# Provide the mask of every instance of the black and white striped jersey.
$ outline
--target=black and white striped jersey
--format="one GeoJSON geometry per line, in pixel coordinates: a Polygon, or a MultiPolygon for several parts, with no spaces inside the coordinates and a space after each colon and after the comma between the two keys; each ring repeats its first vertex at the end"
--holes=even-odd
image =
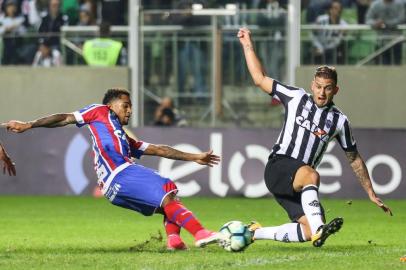
{"type": "Polygon", "coordinates": [[[344,151],[356,151],[356,144],[352,134],[348,118],[332,103],[324,107],[319,108],[314,102],[312,96],[303,89],[284,85],[279,82],[274,80],[271,96],[280,100],[285,109],[285,118],[283,127],[275,145],[272,150],[272,154],[283,155],[289,156],[295,159],[301,160],[313,168],[317,167],[320,162],[329,142],[336,139],[344,151]]]}

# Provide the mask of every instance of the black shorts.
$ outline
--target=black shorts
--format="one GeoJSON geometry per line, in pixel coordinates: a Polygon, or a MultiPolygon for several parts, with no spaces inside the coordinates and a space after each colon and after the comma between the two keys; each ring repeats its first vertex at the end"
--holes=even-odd
{"type": "Polygon", "coordinates": [[[301,193],[294,191],[293,186],[294,177],[299,168],[306,165],[305,163],[287,156],[276,155],[270,157],[266,166],[265,173],[265,182],[268,189],[274,196],[276,200],[285,210],[292,221],[296,221],[301,217],[305,215],[301,203],[301,193]]]}

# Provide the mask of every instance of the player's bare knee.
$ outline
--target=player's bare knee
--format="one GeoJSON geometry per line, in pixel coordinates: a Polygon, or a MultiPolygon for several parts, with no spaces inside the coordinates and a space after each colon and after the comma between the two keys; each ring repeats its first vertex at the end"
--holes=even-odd
{"type": "Polygon", "coordinates": [[[301,174],[302,179],[303,177],[303,186],[310,185],[314,185],[319,186],[320,180],[320,176],[318,172],[309,166],[304,166],[302,171],[301,174]]]}
{"type": "Polygon", "coordinates": [[[320,182],[320,176],[318,172],[313,169],[311,169],[313,170],[309,172],[308,177],[309,181],[308,179],[308,184],[312,184],[318,186],[319,186],[320,182]]]}
{"type": "Polygon", "coordinates": [[[319,186],[320,180],[320,176],[318,172],[309,166],[303,166],[297,171],[293,185],[295,191],[300,192],[304,186],[311,185],[319,186]]]}

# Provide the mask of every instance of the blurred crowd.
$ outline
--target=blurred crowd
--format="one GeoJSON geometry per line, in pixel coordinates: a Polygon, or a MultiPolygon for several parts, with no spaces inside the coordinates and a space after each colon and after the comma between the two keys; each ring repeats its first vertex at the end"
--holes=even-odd
{"type": "Polygon", "coordinates": [[[86,26],[95,25],[102,22],[107,22],[112,25],[125,25],[127,20],[127,1],[123,0],[10,0],[0,0],[1,11],[0,12],[0,34],[2,38],[2,44],[1,65],[8,65],[31,64],[37,66],[57,66],[61,64],[60,49],[61,51],[60,36],[61,27],[65,25],[75,25],[86,26]]]}
{"type": "MultiPolygon", "coordinates": [[[[60,30],[63,25],[76,25],[83,26],[98,25],[103,22],[112,25],[126,25],[128,21],[128,0],[0,0],[0,33],[2,40],[1,65],[7,65],[32,64],[36,66],[57,66],[62,64],[61,57],[60,30]]],[[[368,24],[381,33],[394,33],[397,25],[405,23],[405,10],[406,0],[302,0],[301,4],[303,17],[301,22],[309,24],[329,25],[334,24],[345,25],[349,23],[368,24]],[[352,10],[356,21],[348,22],[342,16],[343,10],[352,10]]],[[[253,22],[243,16],[225,19],[223,23],[239,25],[250,24],[256,24],[262,27],[284,25],[288,0],[220,0],[216,1],[212,0],[145,0],[140,2],[144,10],[157,9],[190,9],[194,3],[206,8],[222,8],[234,3],[240,10],[258,9],[265,10],[265,15],[257,16],[253,22]]],[[[340,43],[344,31],[317,31],[312,33],[313,44],[312,53],[314,62],[335,62],[339,64],[344,53],[340,43]]],[[[146,16],[144,24],[182,24],[190,26],[210,23],[210,19],[201,17],[192,19],[180,16],[169,18],[146,16]]],[[[192,44],[184,44],[183,58],[200,57],[192,44]]],[[[273,34],[276,41],[284,33],[276,30],[273,34]]],[[[398,57],[401,49],[394,48],[395,52],[398,57]]],[[[80,50],[84,43],[75,44],[80,50]]],[[[181,69],[185,66],[183,62],[178,64],[181,69]]],[[[268,48],[263,49],[268,51],[276,48],[268,48]]],[[[126,63],[121,60],[116,63],[126,63]]],[[[195,80],[202,80],[198,76],[195,80]]]]}
{"type": "MultiPolygon", "coordinates": [[[[235,29],[244,25],[261,30],[262,40],[256,43],[258,52],[268,73],[280,80],[285,80],[287,4],[290,0],[141,0],[141,7],[144,11],[141,21],[145,25],[182,25],[186,31],[177,33],[177,43],[165,41],[162,33],[158,31],[150,34],[143,42],[143,70],[144,85],[154,91],[159,88],[163,93],[158,96],[169,95],[162,88],[170,84],[173,90],[172,98],[162,98],[151,118],[151,124],[162,126],[187,126],[185,114],[174,107],[194,102],[206,105],[210,96],[210,41],[197,32],[192,32],[199,26],[209,26],[212,19],[208,16],[192,16],[190,10],[194,8],[226,8],[232,5],[240,10],[236,15],[219,17],[218,24],[233,30],[222,32],[221,66],[225,67],[222,71],[222,83],[229,85],[240,85],[247,81],[244,59],[241,57],[240,46],[235,37],[235,29]],[[158,9],[162,12],[151,12],[158,9]]],[[[31,65],[37,67],[53,67],[72,64],[86,64],[92,66],[127,65],[127,43],[125,34],[120,37],[111,33],[110,25],[128,25],[128,0],[0,0],[0,65],[31,65]],[[61,44],[61,26],[99,26],[98,34],[88,34],[87,38],[70,37],[67,44],[61,44]]],[[[373,61],[378,64],[399,65],[404,57],[402,53],[404,40],[398,38],[405,34],[396,27],[406,23],[406,0],[301,0],[302,13],[301,24],[325,26],[331,25],[366,24],[372,27],[375,36],[366,41],[354,32],[321,28],[302,33],[302,64],[353,64],[378,50],[383,50],[373,61]],[[356,60],[348,62],[354,54],[356,60]]]]}

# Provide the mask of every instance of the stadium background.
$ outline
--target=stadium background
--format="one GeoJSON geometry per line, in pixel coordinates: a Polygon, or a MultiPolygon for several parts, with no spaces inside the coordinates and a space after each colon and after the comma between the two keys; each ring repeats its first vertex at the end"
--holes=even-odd
{"type": "MultiPolygon", "coordinates": [[[[265,1],[201,1],[152,1],[128,1],[123,10],[123,23],[112,28],[112,38],[122,41],[128,52],[127,64],[119,67],[98,68],[85,66],[82,57],[75,52],[81,42],[93,37],[97,31],[97,26],[64,25],[58,34],[64,66],[56,68],[28,68],[29,59],[13,66],[3,65],[0,71],[0,122],[12,119],[28,120],[50,113],[74,111],[88,104],[98,102],[107,88],[121,86],[132,90],[135,109],[134,120],[129,128],[141,139],[155,143],[163,143],[194,151],[212,148],[223,157],[222,165],[213,169],[201,169],[178,162],[172,164],[158,159],[144,158],[141,163],[154,168],[177,181],[182,188],[182,195],[267,197],[262,180],[262,173],[268,153],[276,139],[282,122],[282,107],[254,87],[247,71],[235,34],[240,26],[247,26],[252,30],[258,53],[270,75],[279,80],[308,88],[316,64],[311,56],[311,32],[317,31],[317,24],[305,21],[311,3],[293,1],[280,1],[278,8],[263,5],[265,1]],[[187,127],[153,127],[153,114],[160,100],[168,95],[188,122],[187,127]],[[183,3],[192,4],[186,9],[181,9],[183,3]],[[188,17],[189,22],[179,20],[182,16],[188,17]],[[303,15],[293,18],[288,16],[295,13],[303,15]]],[[[379,46],[385,46],[398,37],[404,37],[404,25],[400,25],[395,37],[381,37],[369,25],[357,24],[355,4],[344,0],[343,17],[349,22],[342,40],[347,48],[346,58],[338,66],[340,91],[335,102],[350,118],[360,148],[372,173],[379,195],[385,198],[404,198],[406,186],[402,178],[405,172],[405,136],[404,77],[406,73],[404,54],[400,65],[383,65],[380,60],[379,46]]],[[[70,127],[63,130],[34,130],[22,135],[8,134],[1,128],[1,137],[17,165],[18,177],[0,176],[3,186],[1,194],[92,195],[96,180],[92,168],[87,131],[70,127]]],[[[342,198],[365,198],[340,149],[333,145],[326,156],[320,170],[324,187],[323,196],[342,198]]],[[[36,46],[38,38],[45,34],[36,32],[35,26],[30,26],[22,39],[25,46],[36,46]]],[[[102,12],[95,12],[95,22],[102,20],[102,12]]],[[[103,2],[91,2],[99,9],[103,7],[103,2]]],[[[78,1],[77,12],[81,9],[84,2],[78,1]]]]}

